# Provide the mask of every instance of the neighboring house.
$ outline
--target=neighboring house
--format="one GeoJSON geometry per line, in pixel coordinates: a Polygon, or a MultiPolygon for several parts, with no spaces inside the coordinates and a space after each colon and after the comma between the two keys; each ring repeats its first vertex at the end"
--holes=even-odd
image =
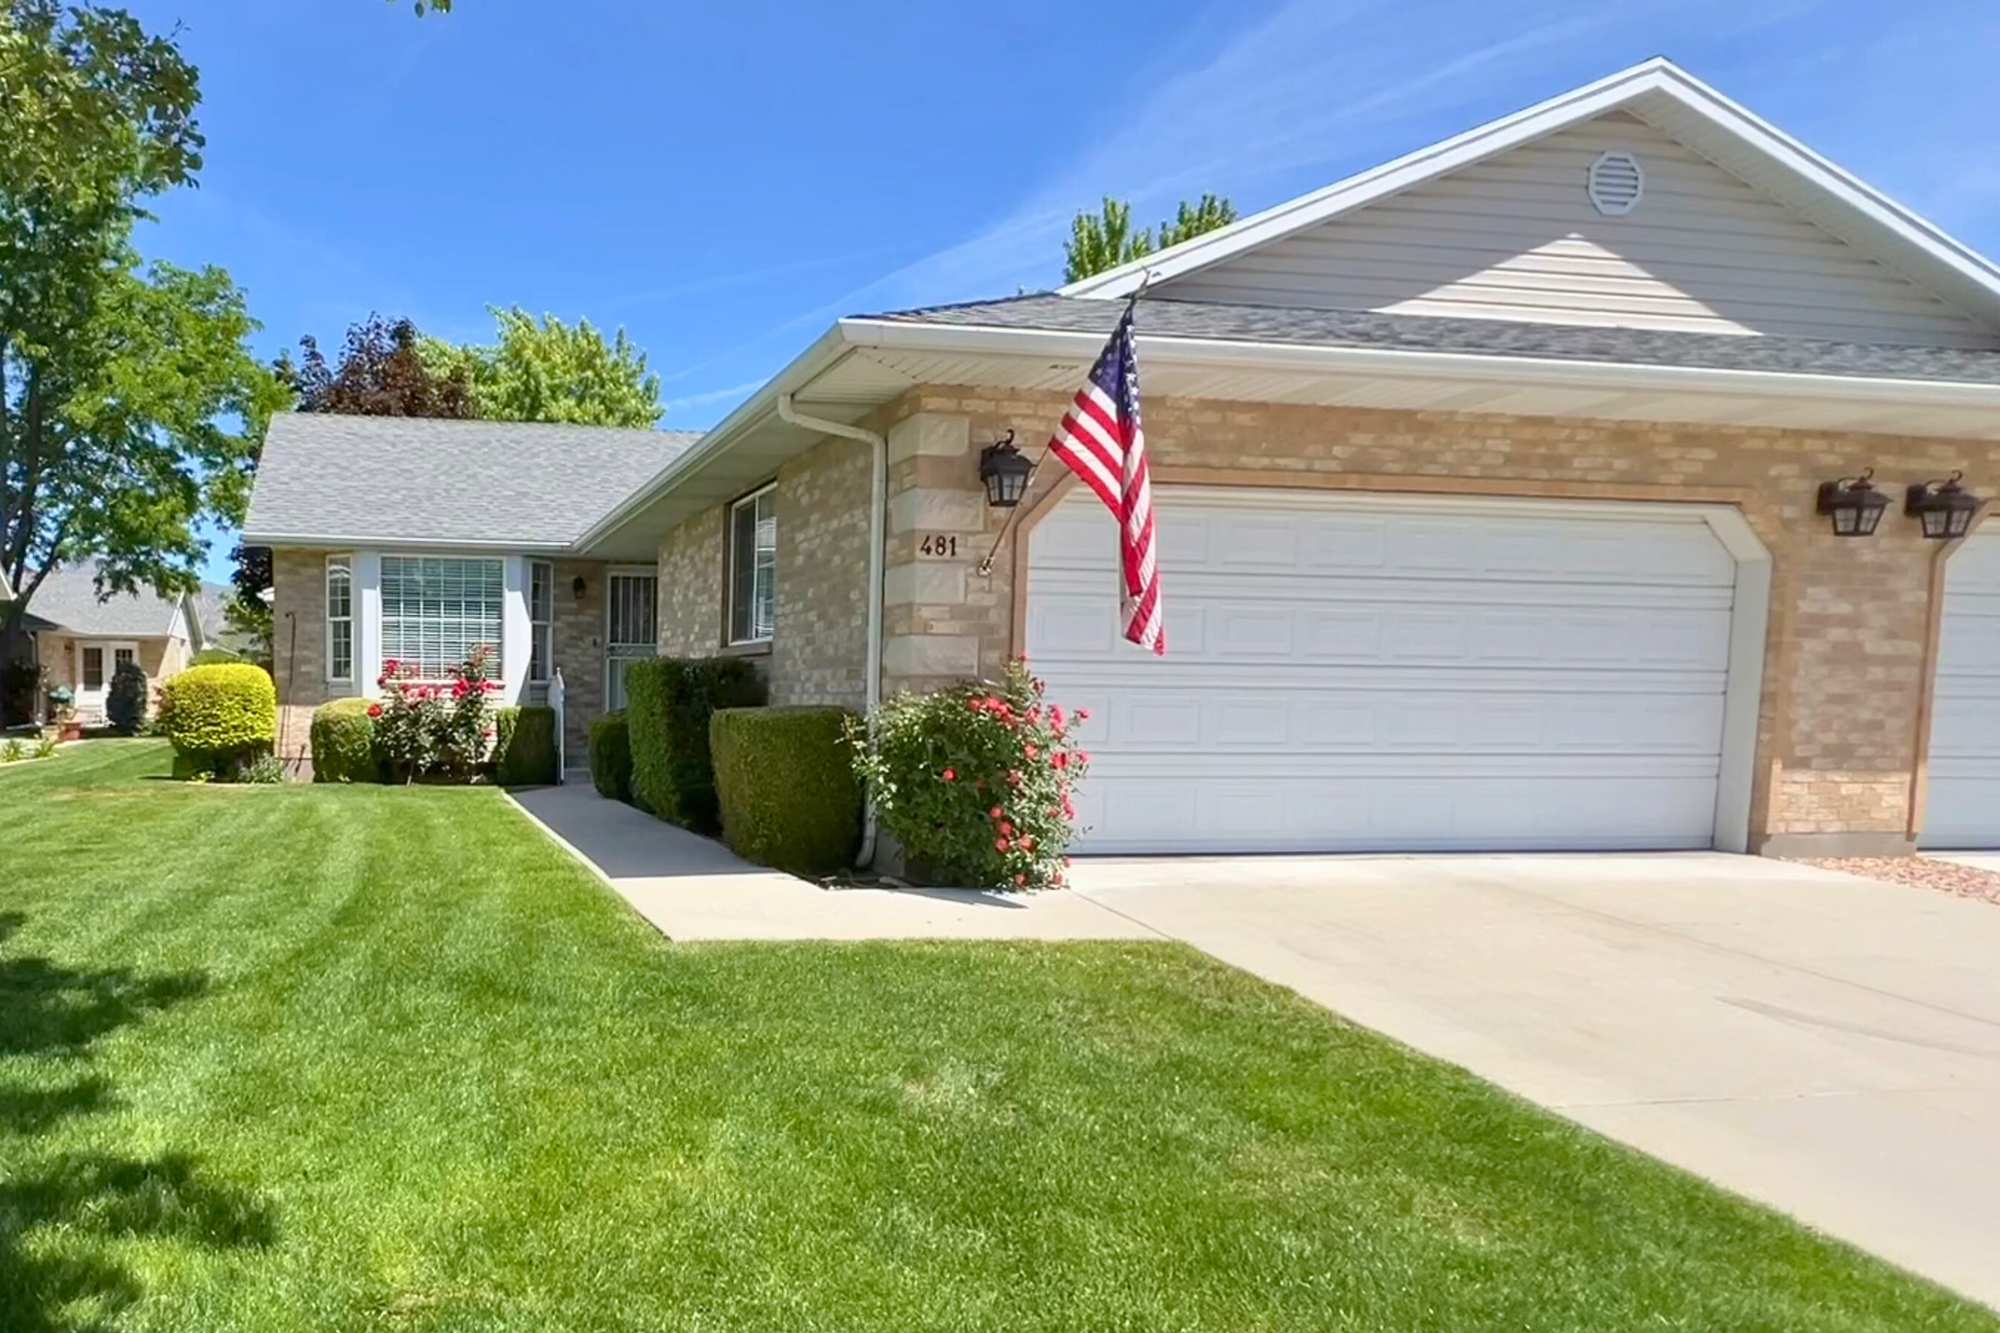
{"type": "Polygon", "coordinates": [[[229,611],[235,599],[235,590],[231,586],[203,582],[197,597],[197,608],[204,630],[206,647],[224,649],[248,660],[258,660],[261,656],[256,636],[231,627],[229,620],[229,611]]]}
{"type": "Polygon", "coordinates": [[[302,769],[309,761],[310,711],[333,697],[377,695],[384,660],[395,659],[439,680],[477,645],[493,649],[502,705],[540,702],[555,671],[565,680],[568,754],[583,756],[590,718],[622,704],[623,665],[656,650],[656,580],[652,559],[621,563],[579,557],[572,547],[581,532],[669,465],[698,437],[692,432],[283,413],[273,419],[265,444],[242,540],[273,548],[273,668],[281,699],[280,756],[302,769]]]}
{"type": "Polygon", "coordinates": [[[79,718],[92,726],[105,721],[104,702],[112,675],[121,661],[136,661],[148,677],[149,694],[168,678],[183,669],[204,644],[202,621],[194,598],[184,595],[162,597],[149,588],[100,597],[95,562],[60,568],[49,574],[33,594],[26,622],[32,657],[44,671],[44,690],[69,686],[79,718]]]}
{"type": "MultiPolygon", "coordinates": [[[[1708,847],[1779,854],[1896,853],[1924,844],[2000,846],[2000,535],[1928,542],[1903,510],[1903,487],[1960,471],[1977,494],[2000,493],[2000,268],[1664,60],[1657,59],[1056,293],[840,320],[727,419],[653,476],[576,527],[546,558],[658,568],[660,651],[755,655],[777,701],[863,705],[886,689],[926,688],[1028,655],[1056,701],[1090,709],[1082,850],[1117,852],[1708,847]],[[1145,281],[1137,319],[1170,652],[1158,661],[1117,639],[1113,522],[1056,464],[1044,469],[991,573],[978,566],[1006,517],[982,493],[980,451],[1010,433],[1036,457],[1126,301],[1145,281]],[[1814,508],[1820,485],[1870,470],[1894,503],[1872,538],[1842,539],[1814,508]]],[[[279,602],[320,620],[320,556],[280,565],[279,602]]],[[[382,483],[327,466],[318,503],[369,510],[382,483]]],[[[476,519],[456,495],[410,528],[476,519]]]]}

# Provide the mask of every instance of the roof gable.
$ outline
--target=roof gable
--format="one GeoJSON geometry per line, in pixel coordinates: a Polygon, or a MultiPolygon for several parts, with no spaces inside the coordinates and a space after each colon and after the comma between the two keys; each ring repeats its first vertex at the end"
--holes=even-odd
{"type": "Polygon", "coordinates": [[[100,600],[97,588],[98,563],[94,561],[54,569],[43,581],[29,604],[31,613],[57,628],[88,636],[154,637],[172,633],[182,600],[181,596],[161,597],[152,588],[143,586],[131,593],[114,592],[100,600]]]}
{"type": "Polygon", "coordinates": [[[1150,274],[1158,296],[1696,331],[1769,334],[1951,346],[2000,345],[2000,272],[1990,262],[1664,60],[1654,60],[1136,262],[1063,288],[1064,294],[1099,298],[1126,296],[1150,274]],[[1583,185],[1599,152],[1633,151],[1648,171],[1642,204],[1627,216],[1598,213],[1583,185]]]}

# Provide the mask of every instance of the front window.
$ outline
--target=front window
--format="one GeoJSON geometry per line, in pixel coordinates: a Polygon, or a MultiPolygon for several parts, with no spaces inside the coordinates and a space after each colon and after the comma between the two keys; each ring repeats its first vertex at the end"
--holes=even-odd
{"type": "Polygon", "coordinates": [[[501,656],[504,591],[503,562],[497,558],[384,556],[381,563],[382,655],[419,679],[440,680],[482,646],[489,650],[488,673],[499,680],[505,671],[501,656]]]}
{"type": "Polygon", "coordinates": [[[553,565],[543,561],[532,561],[530,565],[530,599],[531,635],[530,680],[539,684],[549,680],[552,657],[553,598],[553,565]]]}
{"type": "Polygon", "coordinates": [[[767,642],[772,638],[775,616],[775,560],[776,550],[775,485],[738,501],[731,509],[729,548],[730,570],[730,643],[735,644],[767,642]]]}
{"type": "Polygon", "coordinates": [[[352,573],[350,559],[344,555],[327,559],[325,584],[327,657],[326,664],[327,680],[335,682],[347,682],[353,679],[352,573]]]}

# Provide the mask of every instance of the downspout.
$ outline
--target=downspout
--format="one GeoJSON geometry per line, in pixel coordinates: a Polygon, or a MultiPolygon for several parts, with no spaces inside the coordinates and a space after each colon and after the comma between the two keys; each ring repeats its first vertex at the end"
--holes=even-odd
{"type": "MultiPolygon", "coordinates": [[[[778,417],[790,425],[832,436],[855,440],[871,446],[871,474],[867,584],[867,614],[864,699],[869,726],[873,728],[875,712],[881,701],[885,523],[887,491],[887,440],[883,434],[848,424],[802,414],[796,410],[791,392],[779,394],[776,407],[778,417]]],[[[871,802],[865,810],[862,838],[855,864],[867,867],[874,858],[877,839],[877,814],[871,802]]]]}

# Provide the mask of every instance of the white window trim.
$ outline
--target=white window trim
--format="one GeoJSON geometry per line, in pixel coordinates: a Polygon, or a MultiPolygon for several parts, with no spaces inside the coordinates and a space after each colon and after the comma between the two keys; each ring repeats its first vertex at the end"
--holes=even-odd
{"type": "Polygon", "coordinates": [[[322,592],[322,606],[326,648],[325,659],[325,681],[334,684],[352,684],[355,678],[355,665],[358,654],[355,611],[357,592],[353,558],[348,554],[327,555],[324,565],[322,592]],[[344,618],[331,615],[330,592],[335,570],[343,571],[347,580],[347,614],[344,618]],[[346,626],[348,670],[346,675],[334,675],[332,645],[335,625],[346,626]]]}
{"type": "MultiPolygon", "coordinates": [[[[394,559],[459,559],[497,562],[501,565],[502,605],[500,642],[494,645],[500,657],[501,672],[489,678],[505,688],[511,679],[508,674],[521,659],[515,651],[524,657],[528,650],[527,645],[511,637],[508,629],[510,592],[517,605],[526,601],[522,563],[518,558],[505,557],[488,550],[468,547],[456,549],[408,549],[386,548],[378,553],[375,566],[376,588],[372,612],[375,622],[376,673],[380,674],[387,655],[384,646],[388,616],[382,589],[386,584],[382,562],[394,559]]],[[[406,678],[407,684],[449,684],[451,678],[447,675],[434,677],[424,676],[406,678]]],[[[525,668],[521,668],[519,678],[525,681],[525,668]]],[[[514,702],[511,691],[506,702],[514,702]]]]}
{"type": "MultiPolygon", "coordinates": [[[[735,543],[735,515],[743,506],[755,504],[762,497],[775,492],[777,484],[776,480],[740,497],[729,505],[725,528],[727,574],[724,592],[725,638],[729,647],[743,647],[769,644],[773,641],[774,633],[742,638],[736,637],[734,631],[734,611],[737,582],[736,578],[738,553],[735,543]]],[[[775,562],[772,576],[775,584],[775,562]]],[[[775,498],[773,504],[775,523],[775,498]]]]}
{"type": "Polygon", "coordinates": [[[555,567],[553,561],[532,559],[527,560],[527,605],[529,621],[529,664],[527,679],[531,684],[544,685],[550,682],[553,672],[555,585],[555,567]],[[547,619],[538,619],[534,596],[534,582],[538,571],[544,573],[549,602],[547,619]],[[534,649],[540,641],[540,632],[544,626],[548,629],[547,652],[542,655],[540,676],[535,674],[536,657],[534,649]]]}

